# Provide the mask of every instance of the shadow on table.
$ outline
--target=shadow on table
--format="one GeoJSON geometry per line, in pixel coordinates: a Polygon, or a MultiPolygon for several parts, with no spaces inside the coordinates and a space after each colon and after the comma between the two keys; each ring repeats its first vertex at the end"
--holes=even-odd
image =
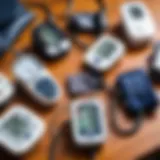
{"type": "Polygon", "coordinates": [[[16,157],[6,151],[2,148],[0,148],[0,160],[21,160],[21,158],[20,157],[16,157]]]}
{"type": "Polygon", "coordinates": [[[160,160],[160,148],[158,148],[154,150],[153,151],[148,153],[144,155],[139,158],[135,159],[138,160],[160,160]]]}

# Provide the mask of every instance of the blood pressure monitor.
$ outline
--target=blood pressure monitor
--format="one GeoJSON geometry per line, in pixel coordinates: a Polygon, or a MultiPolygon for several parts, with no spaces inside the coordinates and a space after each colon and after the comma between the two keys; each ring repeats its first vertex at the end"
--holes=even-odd
{"type": "Polygon", "coordinates": [[[84,99],[82,100],[78,100],[72,103],[71,106],[71,121],[72,126],[73,138],[76,144],[81,147],[87,147],[100,145],[104,143],[106,143],[105,142],[107,135],[107,131],[105,115],[105,111],[103,103],[99,100],[93,99],[84,99]]]}
{"type": "Polygon", "coordinates": [[[13,69],[15,76],[15,77],[17,81],[36,101],[43,105],[51,105],[59,99],[61,94],[60,92],[60,88],[55,78],[51,76],[51,75],[49,72],[37,57],[33,55],[31,55],[23,54],[18,57],[14,64],[13,69]]]}
{"type": "Polygon", "coordinates": [[[0,74],[0,106],[2,106],[7,103],[8,103],[9,100],[13,97],[15,90],[15,89],[12,83],[8,80],[6,76],[1,73],[0,74]]]}
{"type": "Polygon", "coordinates": [[[85,59],[85,63],[95,70],[99,72],[103,72],[109,70],[117,61],[123,57],[125,51],[125,47],[123,43],[121,41],[114,37],[107,35],[109,36],[103,36],[95,43],[90,47],[86,54],[85,59]]]}
{"type": "Polygon", "coordinates": [[[104,83],[102,79],[102,76],[97,76],[99,75],[88,72],[81,72],[81,73],[74,75],[69,76],[67,80],[67,89],[70,94],[70,95],[74,96],[83,95],[91,92],[96,90],[100,90],[100,89],[104,88],[104,83]]]}
{"type": "Polygon", "coordinates": [[[37,51],[44,57],[50,59],[57,58],[62,56],[68,52],[70,50],[71,46],[71,40],[55,25],[50,22],[47,22],[42,24],[35,29],[33,33],[33,43],[37,51]]]}
{"type": "Polygon", "coordinates": [[[45,130],[45,126],[42,120],[37,116],[33,113],[27,109],[20,105],[16,105],[16,106],[1,117],[0,122],[0,145],[6,149],[10,152],[15,155],[21,155],[29,151],[43,135],[45,130]]]}
{"type": "Polygon", "coordinates": [[[151,15],[149,11],[145,5],[141,2],[128,2],[121,6],[121,12],[122,24],[128,40],[130,41],[128,42],[134,46],[138,46],[145,43],[145,42],[149,41],[153,38],[155,31],[155,24],[151,15]]]}

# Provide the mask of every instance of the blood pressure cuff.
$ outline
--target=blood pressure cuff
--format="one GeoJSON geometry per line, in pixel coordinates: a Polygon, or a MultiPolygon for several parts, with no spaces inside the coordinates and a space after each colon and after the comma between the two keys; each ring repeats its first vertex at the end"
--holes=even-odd
{"type": "Polygon", "coordinates": [[[70,76],[67,81],[67,88],[69,93],[73,96],[79,95],[90,92],[94,90],[102,89],[104,86],[104,84],[101,76],[96,74],[97,73],[90,73],[84,72],[77,75],[71,76],[70,76]]]}
{"type": "Polygon", "coordinates": [[[124,103],[125,108],[128,112],[133,114],[137,114],[144,111],[150,112],[151,111],[157,106],[157,99],[155,94],[153,90],[151,82],[148,76],[144,71],[140,70],[136,70],[134,71],[120,75],[117,81],[116,88],[117,86],[117,92],[121,101],[124,103]]]}
{"type": "MultiPolygon", "coordinates": [[[[1,56],[6,52],[13,43],[14,41],[24,29],[27,25],[28,24],[30,23],[33,18],[33,14],[26,11],[24,7],[19,4],[14,0],[15,2],[10,1],[11,5],[8,5],[9,9],[11,7],[14,7],[14,12],[15,13],[11,13],[13,9],[8,11],[6,7],[6,11],[7,15],[9,12],[10,14],[15,16],[11,17],[13,16],[9,17],[12,19],[9,21],[9,20],[4,14],[0,15],[4,18],[6,18],[7,22],[8,20],[7,24],[1,24],[3,22],[0,22],[0,57],[1,56]],[[12,5],[14,5],[14,2],[16,6],[15,7],[12,5]]],[[[1,3],[5,3],[5,1],[3,0],[4,2],[1,3]]],[[[2,19],[1,17],[0,20],[2,19]]]]}

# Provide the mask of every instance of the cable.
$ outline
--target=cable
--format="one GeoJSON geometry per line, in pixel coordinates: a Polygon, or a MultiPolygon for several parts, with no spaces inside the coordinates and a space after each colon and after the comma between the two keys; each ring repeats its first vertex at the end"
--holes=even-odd
{"type": "MultiPolygon", "coordinates": [[[[68,13],[67,15],[67,19],[68,17],[69,19],[72,14],[72,12],[74,5],[73,0],[67,0],[67,6],[66,13],[68,13]]],[[[105,7],[103,0],[96,0],[96,1],[100,8],[100,11],[104,11],[105,9],[104,5],[105,7]]]]}
{"type": "MultiPolygon", "coordinates": [[[[58,142],[59,139],[62,135],[64,133],[63,130],[66,125],[69,121],[66,121],[62,126],[59,131],[58,131],[56,135],[54,135],[51,141],[50,147],[49,150],[49,156],[48,160],[55,160],[55,152],[58,142]]],[[[94,152],[89,152],[89,159],[91,160],[95,160],[95,152],[93,151],[94,152]]]]}
{"type": "MultiPolygon", "coordinates": [[[[143,112],[138,113],[138,115],[136,115],[135,119],[132,126],[130,126],[132,127],[128,129],[124,129],[120,128],[120,127],[117,122],[118,122],[117,117],[117,116],[118,100],[116,98],[112,98],[110,108],[110,123],[112,128],[115,132],[116,133],[121,136],[130,136],[132,135],[139,130],[140,126],[142,125],[143,119],[143,112]]],[[[117,97],[117,95],[113,94],[112,93],[112,97],[115,96],[113,97],[117,97]]]]}
{"type": "MultiPolygon", "coordinates": [[[[25,5],[27,5],[40,8],[44,11],[46,15],[46,19],[51,22],[54,20],[54,16],[47,5],[39,3],[31,2],[24,2],[25,5]]],[[[81,40],[79,39],[81,38],[77,38],[77,33],[73,32],[71,34],[70,32],[70,37],[80,48],[84,49],[88,48],[89,45],[85,43],[81,40]]],[[[66,16],[67,21],[70,20],[71,14],[72,16],[72,11],[74,4],[73,5],[73,0],[67,0],[67,7],[66,12],[67,18],[66,16]]],[[[98,12],[105,12],[105,6],[103,2],[103,0],[96,0],[100,8],[100,11],[98,12]]],[[[96,38],[100,36],[101,33],[97,34],[95,34],[96,38]]]]}
{"type": "Polygon", "coordinates": [[[78,46],[84,50],[88,48],[88,45],[78,38],[77,39],[77,34],[73,33],[71,34],[71,38],[75,43],[76,45],[77,43],[77,47],[78,46]]]}
{"type": "Polygon", "coordinates": [[[66,125],[68,122],[67,120],[65,123],[64,121],[64,123],[57,133],[58,134],[54,135],[51,141],[50,147],[49,150],[49,158],[47,159],[51,160],[55,160],[55,156],[54,155],[58,141],[61,136],[62,136],[63,130],[66,125]]]}
{"type": "Polygon", "coordinates": [[[49,20],[53,20],[54,18],[52,17],[54,17],[50,10],[48,6],[44,4],[34,2],[30,2],[26,1],[28,2],[23,2],[24,6],[25,5],[41,8],[43,10],[46,15],[46,19],[49,20]]]}
{"type": "MultiPolygon", "coordinates": [[[[78,38],[77,37],[77,33],[73,32],[69,34],[71,34],[72,41],[73,39],[77,45],[83,49],[84,49],[88,48],[88,44],[84,43],[83,41],[78,38]]],[[[67,4],[66,15],[67,15],[66,19],[69,20],[70,20],[71,15],[72,17],[72,12],[74,5],[73,0],[67,0],[67,4]]],[[[105,12],[105,8],[106,8],[103,2],[103,0],[96,0],[96,1],[98,4],[100,8],[99,12],[105,12]]],[[[100,36],[100,34],[95,34],[96,38],[100,36]]]]}

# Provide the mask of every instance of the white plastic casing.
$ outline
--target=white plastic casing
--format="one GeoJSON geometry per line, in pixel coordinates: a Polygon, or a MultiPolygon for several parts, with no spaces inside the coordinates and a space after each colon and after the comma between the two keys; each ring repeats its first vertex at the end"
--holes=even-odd
{"type": "MultiPolygon", "coordinates": [[[[70,111],[71,117],[71,124],[73,136],[73,141],[74,139],[75,144],[81,147],[91,147],[98,146],[105,143],[107,138],[107,127],[105,115],[106,112],[105,111],[104,105],[102,101],[97,99],[83,99],[81,100],[77,100],[73,102],[72,101],[71,108],[71,113],[70,111]],[[82,136],[79,131],[79,129],[78,127],[80,122],[79,121],[78,116],[80,107],[87,104],[91,104],[89,103],[94,103],[96,107],[98,110],[97,115],[98,113],[99,125],[100,123],[101,132],[99,134],[92,136],[82,136]]],[[[90,107],[89,105],[88,107],[90,107]]]]}
{"type": "Polygon", "coordinates": [[[11,153],[15,155],[20,155],[24,154],[30,150],[32,149],[32,148],[43,135],[45,130],[45,126],[42,120],[31,111],[30,111],[23,106],[21,105],[17,105],[12,107],[14,107],[14,108],[10,110],[1,117],[0,122],[0,145],[6,149],[11,153]],[[14,117],[15,116],[26,121],[26,126],[22,126],[27,128],[27,131],[25,131],[23,136],[21,137],[16,137],[10,132],[9,131],[5,125],[8,121],[9,123],[10,118],[14,117]]]}
{"type": "Polygon", "coordinates": [[[145,5],[144,3],[137,1],[133,2],[129,2],[123,4],[121,8],[121,14],[122,24],[126,33],[126,35],[130,43],[135,47],[140,45],[148,41],[152,40],[156,30],[155,24],[150,12],[149,11],[145,5]],[[142,15],[138,18],[133,17],[133,16],[131,12],[132,9],[136,9],[136,8],[140,11],[142,15]]]}
{"type": "MultiPolygon", "coordinates": [[[[117,63],[123,56],[125,52],[125,47],[123,43],[118,39],[112,36],[108,35],[103,35],[105,36],[101,36],[88,50],[85,56],[85,63],[95,70],[99,72],[102,72],[107,71],[117,63]],[[105,43],[111,43],[115,45],[115,48],[110,55],[111,56],[105,57],[101,57],[99,52],[96,51],[96,49],[103,47],[105,43]]],[[[107,55],[107,52],[106,53],[107,55]]]]}
{"type": "Polygon", "coordinates": [[[8,102],[12,97],[14,95],[15,89],[12,83],[8,80],[6,76],[1,73],[0,74],[0,106],[8,102]]]}
{"type": "Polygon", "coordinates": [[[13,71],[16,79],[27,92],[37,101],[41,104],[46,105],[51,105],[59,100],[59,99],[61,95],[60,87],[58,83],[55,78],[53,78],[51,74],[49,72],[45,67],[41,61],[35,56],[34,55],[24,54],[25,55],[20,55],[16,61],[13,67],[13,71]],[[57,90],[55,91],[57,92],[55,96],[48,98],[44,97],[42,93],[38,92],[37,91],[35,88],[36,83],[40,80],[44,78],[45,77],[47,77],[56,87],[57,90]]]}

